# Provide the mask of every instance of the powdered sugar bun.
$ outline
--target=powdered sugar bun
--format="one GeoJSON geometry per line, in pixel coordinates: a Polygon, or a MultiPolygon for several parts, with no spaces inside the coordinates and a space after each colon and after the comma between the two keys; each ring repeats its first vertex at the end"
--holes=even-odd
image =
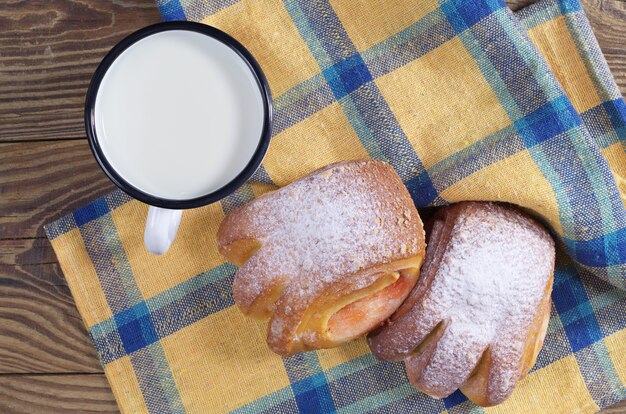
{"type": "Polygon", "coordinates": [[[411,198],[399,177],[389,165],[378,160],[344,162],[330,165],[278,190],[264,195],[229,214],[222,223],[218,235],[218,247],[227,258],[240,266],[233,285],[234,301],[246,315],[270,319],[267,340],[271,349],[280,354],[289,354],[306,350],[332,347],[357,337],[378,326],[396,310],[416,283],[425,249],[423,226],[411,198]]]}
{"type": "Polygon", "coordinates": [[[485,406],[500,403],[510,395],[517,383],[533,365],[545,336],[549,314],[555,255],[554,241],[542,226],[512,206],[493,203],[465,202],[441,209],[429,224],[428,247],[419,282],[406,301],[383,328],[371,334],[368,339],[372,351],[377,357],[387,360],[404,360],[411,383],[421,390],[435,397],[445,397],[459,388],[475,403],[485,406]]]}

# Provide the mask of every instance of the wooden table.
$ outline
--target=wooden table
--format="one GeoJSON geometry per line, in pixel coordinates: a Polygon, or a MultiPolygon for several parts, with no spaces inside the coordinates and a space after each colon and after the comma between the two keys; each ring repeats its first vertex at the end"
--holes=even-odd
{"type": "MultiPolygon", "coordinates": [[[[0,5],[0,413],[101,413],[118,412],[115,402],[50,245],[44,236],[42,225],[65,214],[113,190],[113,186],[98,168],[88,148],[82,122],[84,97],[90,77],[104,54],[119,40],[133,30],[161,20],[152,0],[3,0],[0,5]]],[[[618,0],[587,0],[584,4],[606,57],[622,90],[626,95],[626,3],[618,0]]],[[[626,401],[602,412],[626,414],[626,401]]],[[[515,0],[510,2],[514,9],[529,0],[515,0]]]]}

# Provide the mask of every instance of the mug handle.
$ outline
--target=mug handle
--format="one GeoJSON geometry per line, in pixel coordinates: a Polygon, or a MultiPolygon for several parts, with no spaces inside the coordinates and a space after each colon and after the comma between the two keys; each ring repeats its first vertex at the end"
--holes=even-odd
{"type": "Polygon", "coordinates": [[[144,243],[147,250],[156,255],[160,255],[167,252],[176,236],[177,231],[182,217],[182,210],[173,210],[150,206],[148,212],[146,225],[144,235],[144,243]]]}

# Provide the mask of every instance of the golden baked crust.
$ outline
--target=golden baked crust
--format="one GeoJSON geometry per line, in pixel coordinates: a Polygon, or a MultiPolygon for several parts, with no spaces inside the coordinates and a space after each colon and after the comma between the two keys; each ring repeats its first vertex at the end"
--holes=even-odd
{"type": "Polygon", "coordinates": [[[368,341],[372,351],[379,359],[405,361],[408,377],[414,386],[433,397],[442,398],[460,388],[473,402],[483,406],[495,405],[505,400],[533,365],[545,337],[549,317],[555,255],[553,240],[542,226],[512,206],[494,203],[465,202],[440,209],[427,225],[428,247],[418,283],[407,299],[384,327],[369,334],[368,341]]]}
{"type": "Polygon", "coordinates": [[[316,171],[285,187],[262,196],[227,215],[218,232],[218,247],[225,257],[240,266],[233,284],[234,300],[244,314],[261,318],[270,318],[267,341],[273,351],[285,355],[306,350],[333,347],[366,333],[391,315],[416,283],[425,249],[423,226],[411,198],[399,177],[389,165],[379,161],[370,160],[337,163],[316,171]]]}

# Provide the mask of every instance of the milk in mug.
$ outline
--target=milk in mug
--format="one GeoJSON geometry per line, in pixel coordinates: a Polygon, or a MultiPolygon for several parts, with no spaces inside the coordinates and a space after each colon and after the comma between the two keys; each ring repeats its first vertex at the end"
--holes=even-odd
{"type": "Polygon", "coordinates": [[[99,144],[107,161],[127,182],[145,193],[161,198],[175,200],[193,199],[215,191],[227,184],[244,169],[253,156],[261,138],[264,123],[263,96],[253,73],[242,58],[232,49],[218,40],[197,32],[184,30],[169,30],[154,34],[136,42],[118,56],[106,73],[100,85],[95,102],[95,126],[99,144]]]}

